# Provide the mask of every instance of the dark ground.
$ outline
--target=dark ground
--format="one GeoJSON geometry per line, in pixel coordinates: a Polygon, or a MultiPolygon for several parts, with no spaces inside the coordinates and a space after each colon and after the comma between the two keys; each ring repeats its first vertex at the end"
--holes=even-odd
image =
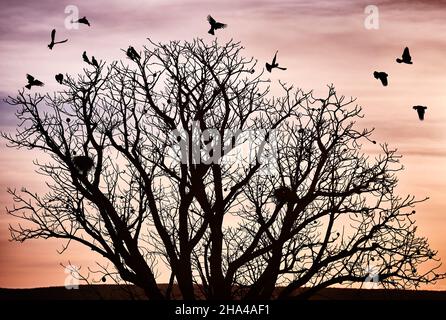
{"type": "MultiPolygon", "coordinates": [[[[102,285],[83,285],[76,289],[69,290],[62,287],[53,287],[26,289],[10,289],[0,288],[0,300],[4,301],[7,300],[137,300],[144,299],[143,292],[139,289],[132,286],[102,285]]],[[[311,300],[387,300],[391,301],[426,300],[441,300],[446,301],[446,291],[429,291],[397,290],[374,289],[370,290],[364,289],[348,289],[328,288],[323,290],[311,300]]],[[[174,291],[174,297],[179,295],[176,289],[174,291]]]]}

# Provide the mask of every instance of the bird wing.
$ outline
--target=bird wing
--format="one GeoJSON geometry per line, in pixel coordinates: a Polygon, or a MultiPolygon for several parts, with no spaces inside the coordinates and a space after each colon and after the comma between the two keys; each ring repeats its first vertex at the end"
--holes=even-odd
{"type": "Polygon", "coordinates": [[[88,20],[85,16],[83,17],[76,22],[81,23],[88,25],[88,26],[90,25],[88,20]]]}
{"type": "Polygon", "coordinates": [[[28,82],[32,82],[34,79],[34,77],[29,74],[26,75],[28,82]]]}
{"type": "Polygon", "coordinates": [[[207,21],[212,25],[210,26],[214,26],[216,24],[216,20],[211,17],[213,16],[209,15],[207,17],[207,21]]]}
{"type": "Polygon", "coordinates": [[[68,39],[66,39],[61,41],[55,42],[59,44],[61,43],[64,43],[68,41],[68,39]]]}
{"type": "Polygon", "coordinates": [[[423,121],[425,110],[428,108],[425,106],[416,105],[418,106],[413,106],[413,109],[416,110],[421,121],[422,119],[423,121]]]}
{"type": "Polygon", "coordinates": [[[51,42],[54,42],[55,38],[56,31],[54,28],[51,32],[51,42]]]}
{"type": "Polygon", "coordinates": [[[403,52],[402,58],[405,60],[409,60],[410,62],[411,58],[410,53],[409,54],[409,49],[410,48],[406,47],[403,52]]]}
{"type": "Polygon", "coordinates": [[[276,51],[275,55],[272,61],[272,62],[273,67],[276,63],[276,58],[278,51],[276,51]]]}
{"type": "Polygon", "coordinates": [[[38,86],[44,86],[44,83],[36,79],[35,81],[34,79],[33,85],[38,86]]]}
{"type": "Polygon", "coordinates": [[[222,29],[227,27],[227,25],[223,23],[217,22],[216,22],[214,26],[215,29],[222,29]]]}

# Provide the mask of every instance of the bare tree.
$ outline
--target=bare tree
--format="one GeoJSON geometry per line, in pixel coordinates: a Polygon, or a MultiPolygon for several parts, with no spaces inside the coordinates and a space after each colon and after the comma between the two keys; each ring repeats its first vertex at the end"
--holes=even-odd
{"type": "Polygon", "coordinates": [[[121,279],[141,287],[150,299],[169,299],[173,284],[177,284],[184,299],[261,299],[299,297],[306,298],[323,288],[336,284],[351,285],[365,281],[373,267],[383,287],[411,288],[443,278],[444,274],[436,272],[439,262],[426,239],[415,235],[414,206],[418,201],[412,196],[402,197],[395,194],[400,156],[385,144],[377,145],[371,138],[372,130],[358,130],[355,121],[363,115],[355,101],[338,95],[331,85],[325,98],[315,98],[312,94],[282,83],[283,96],[271,97],[268,81],[263,79],[263,72],[255,72],[256,61],[241,56],[242,45],[231,41],[223,45],[195,40],[191,42],[151,43],[139,53],[132,47],[127,50],[128,60],[86,69],[76,78],[67,76],[64,91],[45,95],[27,95],[22,91],[7,101],[18,107],[17,114],[20,124],[16,135],[3,133],[10,146],[44,152],[52,158],[49,162],[35,161],[49,188],[48,193],[41,195],[25,190],[9,190],[16,204],[8,210],[9,214],[25,220],[27,224],[10,227],[12,238],[19,241],[36,238],[58,238],[64,240],[64,250],[73,241],[80,243],[109,260],[115,270],[103,273],[118,273],[121,279]],[[169,289],[160,289],[156,280],[162,265],[171,269],[169,289]],[[361,149],[368,145],[380,148],[376,156],[368,155],[361,149]],[[427,261],[424,273],[417,267],[427,261]]]}

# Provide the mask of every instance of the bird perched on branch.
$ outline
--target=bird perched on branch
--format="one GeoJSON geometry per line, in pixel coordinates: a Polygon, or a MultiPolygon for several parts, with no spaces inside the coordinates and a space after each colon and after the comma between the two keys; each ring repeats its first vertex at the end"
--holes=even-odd
{"type": "Polygon", "coordinates": [[[424,106],[416,105],[418,106],[413,106],[413,109],[417,111],[419,119],[422,121],[424,120],[425,112],[425,111],[427,108],[428,107],[424,106]]]}
{"type": "Polygon", "coordinates": [[[134,61],[136,61],[140,60],[141,57],[140,56],[134,48],[135,47],[130,46],[129,47],[126,52],[128,58],[134,61]]]}
{"type": "Polygon", "coordinates": [[[99,68],[99,64],[95,58],[96,57],[92,56],[92,63],[91,64],[97,68],[99,68]]]}
{"type": "Polygon", "coordinates": [[[407,47],[405,47],[405,48],[402,55],[402,59],[398,58],[396,60],[397,63],[413,64],[411,56],[409,52],[409,48],[407,47]]]}
{"type": "Polygon", "coordinates": [[[208,21],[211,26],[210,30],[208,32],[209,34],[214,35],[215,35],[215,30],[222,29],[226,28],[227,26],[226,24],[219,22],[218,22],[210,15],[208,15],[207,18],[208,21]]]}
{"type": "Polygon", "coordinates": [[[279,67],[279,65],[276,61],[276,59],[278,51],[277,50],[271,64],[267,63],[265,64],[266,66],[267,71],[270,72],[273,70],[271,69],[277,68],[281,70],[285,70],[288,68],[279,67]]]}
{"type": "Polygon", "coordinates": [[[72,158],[73,163],[79,174],[83,176],[86,176],[89,171],[94,167],[94,163],[93,159],[88,156],[76,156],[72,158]]]}
{"type": "Polygon", "coordinates": [[[56,75],[55,76],[56,81],[60,84],[62,84],[63,80],[63,74],[60,73],[56,75]]]}
{"type": "Polygon", "coordinates": [[[40,87],[44,86],[44,83],[36,79],[32,76],[28,74],[26,75],[27,77],[28,83],[25,87],[28,89],[31,89],[32,86],[40,86],[40,87]]]}
{"type": "Polygon", "coordinates": [[[379,72],[375,71],[374,74],[374,76],[375,78],[380,80],[383,86],[387,86],[388,84],[388,78],[387,80],[388,74],[385,72],[379,72]]]}
{"type": "Polygon", "coordinates": [[[87,25],[90,27],[90,24],[87,18],[85,16],[81,18],[76,21],[72,21],[72,23],[79,23],[87,25]]]}
{"type": "Polygon", "coordinates": [[[83,61],[86,62],[86,63],[91,65],[91,62],[88,57],[86,53],[86,51],[84,51],[82,55],[83,61]]]}
{"type": "Polygon", "coordinates": [[[57,44],[64,43],[68,41],[68,39],[63,40],[61,41],[55,42],[55,37],[56,31],[54,28],[51,33],[51,41],[49,45],[48,46],[48,47],[51,51],[55,44],[57,44]]]}

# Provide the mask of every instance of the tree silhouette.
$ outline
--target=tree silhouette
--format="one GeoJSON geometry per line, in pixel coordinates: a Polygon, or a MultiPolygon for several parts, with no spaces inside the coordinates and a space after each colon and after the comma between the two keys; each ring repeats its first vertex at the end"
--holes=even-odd
{"type": "Polygon", "coordinates": [[[58,238],[65,241],[64,250],[73,241],[82,244],[110,261],[122,280],[141,287],[150,299],[169,299],[173,283],[177,284],[183,299],[264,299],[297,297],[306,298],[329,285],[361,283],[369,277],[369,268],[374,266],[383,287],[412,288],[445,277],[435,271],[440,266],[425,238],[415,236],[414,205],[420,201],[411,196],[402,197],[395,194],[400,156],[385,144],[377,145],[371,138],[372,130],[358,130],[355,121],[362,116],[361,109],[353,100],[338,95],[331,85],[325,98],[316,98],[310,93],[279,83],[284,95],[277,98],[271,97],[268,81],[263,79],[263,72],[255,73],[256,61],[241,56],[242,45],[231,41],[220,46],[216,40],[209,45],[198,39],[191,42],[150,43],[139,53],[141,58],[100,65],[76,77],[67,77],[64,91],[46,96],[25,94],[23,90],[6,101],[18,107],[17,115],[20,125],[16,134],[2,134],[10,146],[44,152],[52,158],[50,162],[35,161],[50,190],[44,196],[25,190],[9,190],[16,204],[7,212],[26,221],[26,225],[10,226],[12,238],[18,241],[36,238],[58,238]],[[168,289],[159,289],[156,278],[162,265],[172,271],[168,289]],[[379,147],[379,154],[371,157],[362,150],[368,146],[379,147]],[[85,169],[79,169],[79,159],[88,159],[85,169]]]}

